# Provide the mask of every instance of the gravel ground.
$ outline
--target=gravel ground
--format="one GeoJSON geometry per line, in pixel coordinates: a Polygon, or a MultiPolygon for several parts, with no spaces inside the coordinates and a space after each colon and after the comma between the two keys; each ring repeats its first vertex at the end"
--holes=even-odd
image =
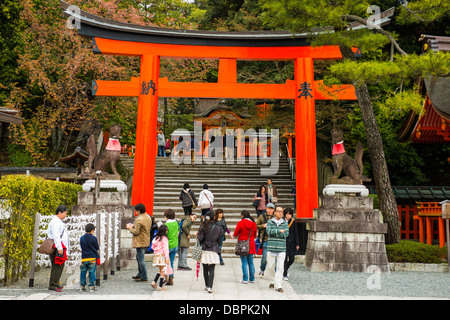
{"type": "Polygon", "coordinates": [[[418,272],[391,272],[388,274],[376,274],[345,272],[337,272],[333,273],[325,272],[311,272],[303,264],[294,263],[289,270],[289,281],[298,295],[322,295],[345,296],[357,296],[400,297],[411,297],[440,298],[450,299],[450,273],[418,272]],[[378,281],[374,277],[379,276],[378,281]]]}
{"type": "MultiPolygon", "coordinates": [[[[289,282],[299,296],[312,296],[317,299],[322,295],[341,297],[382,297],[415,298],[421,297],[428,298],[439,298],[450,299],[450,273],[416,272],[392,272],[388,274],[380,274],[376,275],[364,273],[342,272],[335,273],[321,272],[310,272],[302,263],[294,263],[289,270],[289,282]],[[378,275],[379,282],[371,281],[378,275]],[[372,288],[378,284],[379,288],[372,288]]],[[[47,290],[50,268],[40,269],[36,274],[34,288],[28,288],[28,277],[9,287],[0,287],[0,298],[16,297],[39,293],[49,293],[61,295],[90,294],[78,292],[78,285],[71,287],[68,281],[72,275],[66,267],[61,280],[65,285],[65,289],[60,293],[51,292],[47,290]]],[[[130,278],[136,274],[136,269],[116,271],[114,275],[108,275],[108,280],[102,280],[98,292],[104,294],[126,294],[144,295],[152,292],[149,283],[135,283],[130,278]]],[[[147,261],[148,274],[150,281],[158,270],[147,261]]],[[[259,270],[259,261],[255,261],[256,274],[259,270]]],[[[202,274],[199,278],[202,282],[202,274]]]]}

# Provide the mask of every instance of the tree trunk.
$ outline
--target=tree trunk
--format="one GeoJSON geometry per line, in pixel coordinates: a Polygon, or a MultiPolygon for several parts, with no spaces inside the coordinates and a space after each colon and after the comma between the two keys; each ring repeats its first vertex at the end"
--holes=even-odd
{"type": "MultiPolygon", "coordinates": [[[[391,185],[388,169],[386,164],[382,138],[379,130],[368,90],[366,85],[354,81],[355,92],[362,116],[372,166],[375,183],[381,211],[383,216],[384,222],[387,223],[388,228],[385,241],[388,244],[394,244],[400,242],[400,226],[399,215],[397,205],[391,185]]],[[[341,51],[344,59],[355,60],[354,54],[351,49],[341,46],[341,51]]]]}
{"type": "Polygon", "coordinates": [[[399,215],[396,201],[392,189],[384,152],[382,140],[373,110],[368,90],[366,84],[358,87],[355,86],[355,91],[360,108],[365,129],[369,152],[372,165],[375,182],[381,210],[384,220],[388,226],[388,230],[386,236],[386,244],[392,244],[400,242],[400,226],[399,215]]]}

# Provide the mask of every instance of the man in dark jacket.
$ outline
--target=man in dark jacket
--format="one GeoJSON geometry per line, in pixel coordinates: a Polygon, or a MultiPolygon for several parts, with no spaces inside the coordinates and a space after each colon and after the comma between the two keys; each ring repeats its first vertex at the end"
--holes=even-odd
{"type": "Polygon", "coordinates": [[[260,242],[263,249],[259,275],[262,278],[264,275],[267,263],[267,246],[268,236],[266,232],[267,222],[268,221],[273,218],[274,211],[276,206],[272,203],[268,203],[265,214],[261,214],[258,218],[256,222],[258,231],[259,233],[260,242]]]}

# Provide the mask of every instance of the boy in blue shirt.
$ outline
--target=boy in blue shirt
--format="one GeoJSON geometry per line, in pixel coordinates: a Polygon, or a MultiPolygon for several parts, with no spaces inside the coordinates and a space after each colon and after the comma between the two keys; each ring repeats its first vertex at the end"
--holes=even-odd
{"type": "Polygon", "coordinates": [[[95,292],[96,270],[97,260],[99,260],[99,255],[98,253],[99,247],[97,239],[94,235],[95,227],[92,223],[88,223],[85,227],[86,234],[80,238],[80,244],[82,252],[82,256],[80,278],[81,291],[86,291],[86,275],[89,271],[89,292],[95,292]]]}

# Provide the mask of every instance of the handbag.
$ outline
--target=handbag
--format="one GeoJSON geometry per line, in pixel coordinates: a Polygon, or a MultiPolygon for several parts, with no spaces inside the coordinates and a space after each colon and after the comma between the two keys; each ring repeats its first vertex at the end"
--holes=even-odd
{"type": "Polygon", "coordinates": [[[253,201],[252,206],[256,208],[258,207],[261,199],[257,199],[253,201]]]}
{"type": "Polygon", "coordinates": [[[206,195],[205,193],[205,196],[210,204],[210,206],[209,210],[213,210],[213,205],[209,199],[206,195]]]}
{"type": "MultiPolygon", "coordinates": [[[[54,245],[54,240],[52,239],[47,238],[47,235],[46,238],[39,247],[38,251],[40,254],[44,254],[51,255],[56,249],[56,247],[54,245]]],[[[62,234],[61,232],[60,238],[62,238],[62,236],[64,233],[65,229],[63,229],[62,234]]]]}
{"type": "Polygon", "coordinates": [[[245,256],[249,255],[249,253],[250,239],[252,231],[250,229],[249,236],[247,240],[243,240],[239,241],[236,242],[235,253],[236,255],[241,256],[245,256]]]}
{"type": "Polygon", "coordinates": [[[200,261],[202,254],[202,247],[198,239],[197,238],[196,244],[193,246],[192,251],[192,258],[197,261],[200,261]]]}
{"type": "Polygon", "coordinates": [[[53,239],[46,238],[42,243],[39,248],[38,251],[40,254],[45,254],[49,255],[53,253],[56,249],[54,246],[54,243],[53,239]]]}

